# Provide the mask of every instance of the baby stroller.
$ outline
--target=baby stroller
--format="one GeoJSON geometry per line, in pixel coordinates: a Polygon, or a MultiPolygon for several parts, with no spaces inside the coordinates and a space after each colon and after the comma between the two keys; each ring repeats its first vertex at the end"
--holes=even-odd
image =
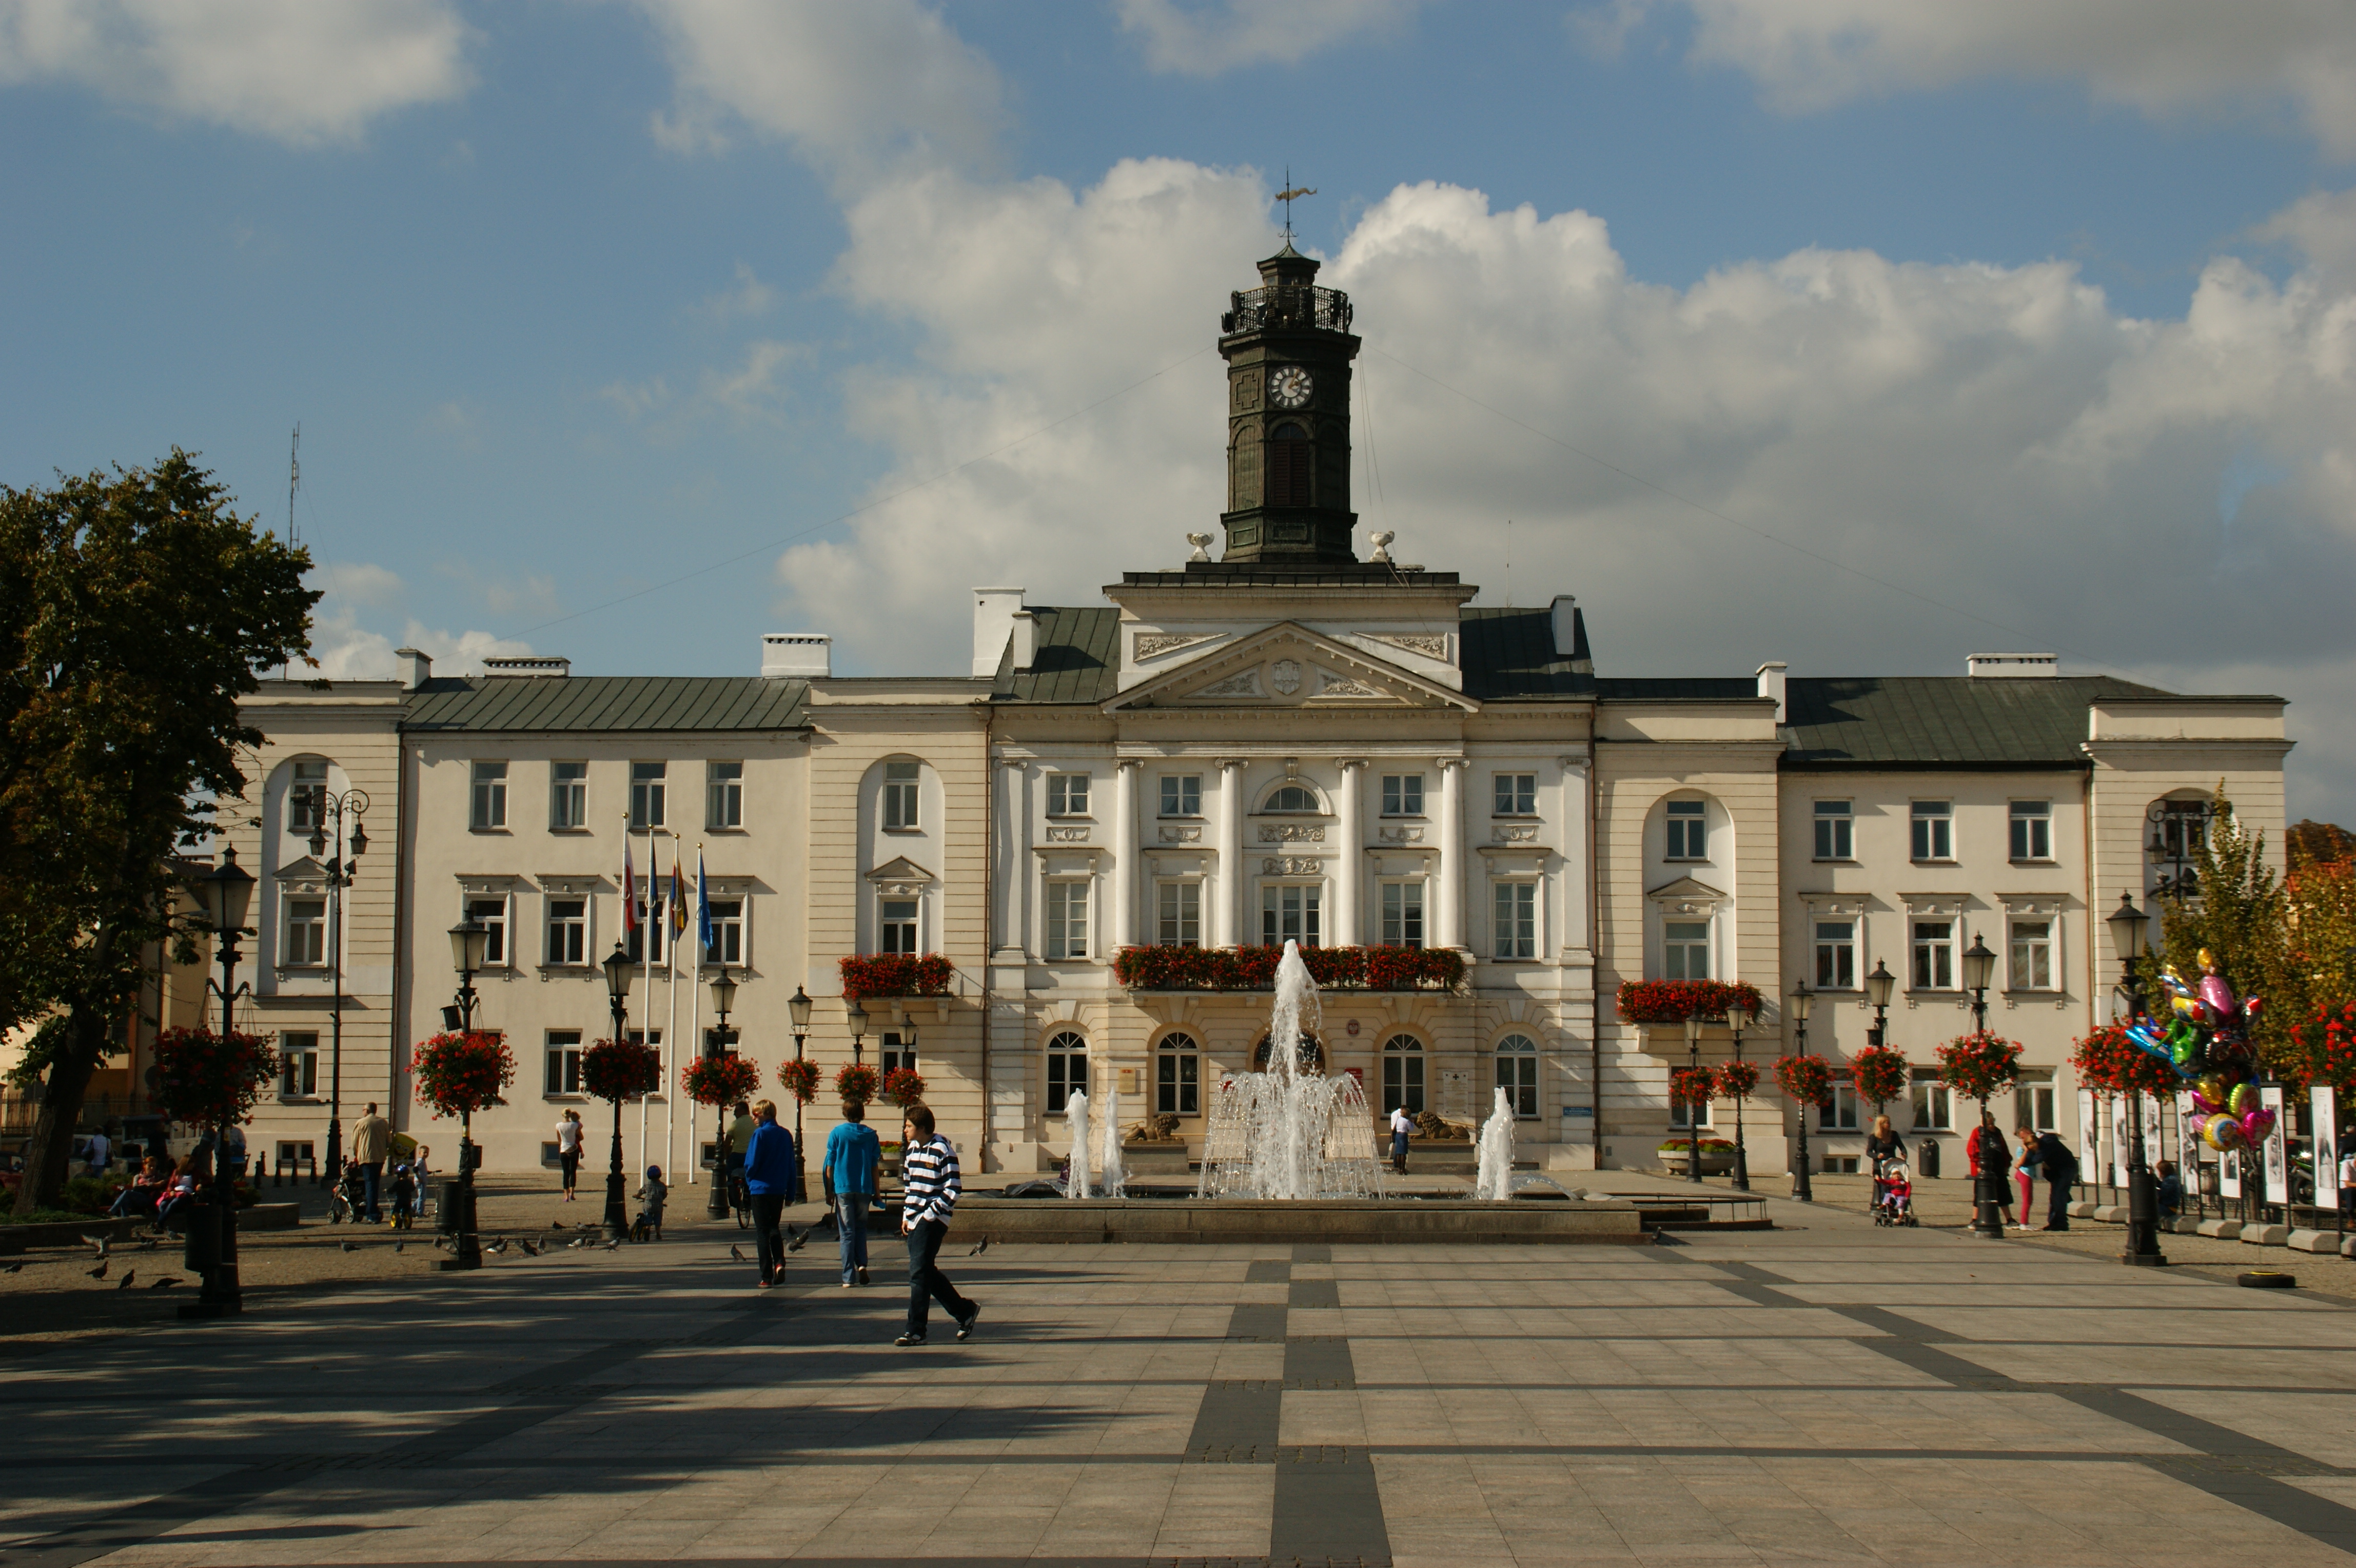
{"type": "Polygon", "coordinates": [[[1903,1160],[1893,1157],[1877,1162],[1874,1173],[1871,1207],[1875,1224],[1882,1226],[1917,1227],[1920,1222],[1912,1208],[1911,1171],[1903,1160]]]}
{"type": "Polygon", "coordinates": [[[366,1212],[366,1172],[358,1160],[347,1160],[337,1187],[330,1197],[330,1217],[333,1223],[360,1222],[366,1212]]]}
{"type": "Polygon", "coordinates": [[[647,1169],[644,1182],[636,1195],[644,1204],[630,1229],[630,1239],[635,1242],[660,1240],[668,1189],[659,1166],[649,1165],[647,1169]]]}

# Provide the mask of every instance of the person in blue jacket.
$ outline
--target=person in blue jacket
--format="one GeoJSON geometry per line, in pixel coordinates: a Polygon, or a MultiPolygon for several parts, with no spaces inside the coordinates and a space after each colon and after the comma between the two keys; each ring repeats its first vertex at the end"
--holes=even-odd
{"type": "Polygon", "coordinates": [[[757,1288],[766,1289],[783,1283],[785,1258],[781,1224],[782,1211],[792,1192],[794,1181],[794,1152],[791,1133],[777,1123],[775,1102],[764,1099],[753,1107],[756,1123],[745,1153],[744,1176],[752,1205],[759,1274],[757,1288]]]}
{"type": "Polygon", "coordinates": [[[839,1234],[841,1285],[867,1285],[868,1211],[876,1196],[882,1157],[879,1134],[864,1123],[864,1105],[848,1101],[842,1106],[843,1121],[830,1132],[825,1148],[823,1173],[827,1194],[835,1214],[839,1234]]]}

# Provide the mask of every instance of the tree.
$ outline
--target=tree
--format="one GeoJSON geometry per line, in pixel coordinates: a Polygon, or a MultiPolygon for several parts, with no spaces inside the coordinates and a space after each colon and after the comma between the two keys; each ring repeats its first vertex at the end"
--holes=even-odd
{"type": "Polygon", "coordinates": [[[71,1135],[92,1073],[113,1049],[138,996],[143,948],[162,942],[184,961],[194,957],[194,929],[173,910],[180,853],[198,847],[220,800],[241,800],[247,783],[239,757],[264,737],[239,721],[237,699],[258,689],[258,672],[307,654],[314,592],[303,585],[308,554],[255,529],[208,472],[178,448],[156,467],[66,478],[47,491],[0,488],[0,629],[13,657],[0,682],[0,1028],[43,1019],[13,1080],[43,1091],[16,1201],[19,1213],[56,1203],[62,1191],[71,1135]]]}
{"type": "Polygon", "coordinates": [[[2286,839],[2287,865],[2293,873],[2311,863],[2347,860],[2356,855],[2356,834],[2337,824],[2304,819],[2287,830],[2286,839]]]}
{"type": "Polygon", "coordinates": [[[2274,1065],[2293,1050],[2288,1026],[2311,1015],[2312,973],[2307,963],[2294,961],[2289,938],[2291,908],[2284,886],[2265,862],[2265,836],[2244,829],[2221,785],[2198,862],[2197,896],[2159,897],[2160,940],[2139,966],[2139,980],[2147,1005],[2165,1009],[2167,993],[2158,977],[2162,966],[2172,967],[2188,984],[2199,984],[2204,950],[2237,996],[2258,994],[2265,1003],[2249,1033],[2262,1060],[2274,1065]]]}

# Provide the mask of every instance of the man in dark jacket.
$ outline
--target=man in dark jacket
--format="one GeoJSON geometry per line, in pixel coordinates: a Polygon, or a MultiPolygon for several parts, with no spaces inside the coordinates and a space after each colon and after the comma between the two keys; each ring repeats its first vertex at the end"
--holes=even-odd
{"type": "Polygon", "coordinates": [[[2047,1230],[2065,1231],[2069,1230],[2068,1210],[2071,1191],[2080,1173],[2077,1159],[2054,1132],[2037,1133],[2025,1125],[2018,1130],[2021,1140],[2034,1139],[2033,1149],[2022,1158],[2022,1168],[2033,1176],[2040,1176],[2050,1184],[2047,1230]]]}
{"type": "Polygon", "coordinates": [[[759,1273],[757,1288],[766,1289],[783,1282],[785,1251],[780,1227],[782,1211],[794,1186],[794,1152],[791,1133],[777,1123],[775,1103],[765,1099],[753,1107],[756,1123],[746,1146],[744,1178],[752,1207],[759,1273]]]}
{"type": "Polygon", "coordinates": [[[1984,1112],[1982,1123],[1973,1135],[1974,1145],[1970,1152],[1973,1165],[1988,1185],[1989,1193],[1998,1206],[1999,1224],[2008,1228],[2011,1225],[2011,1151],[1992,1115],[1984,1112]]]}

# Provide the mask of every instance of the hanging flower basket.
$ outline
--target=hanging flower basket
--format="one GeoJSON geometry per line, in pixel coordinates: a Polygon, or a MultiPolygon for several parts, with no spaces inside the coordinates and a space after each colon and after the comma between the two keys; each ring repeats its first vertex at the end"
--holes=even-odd
{"type": "Polygon", "coordinates": [[[587,1094],[617,1104],[653,1093],[661,1081],[661,1065],[658,1049],[641,1042],[599,1039],[583,1053],[581,1079],[587,1094]]]}
{"type": "Polygon", "coordinates": [[[926,1087],[923,1077],[912,1069],[895,1069],[884,1076],[882,1087],[883,1098],[905,1109],[922,1101],[926,1087]]]}
{"type": "Polygon", "coordinates": [[[1937,1047],[1941,1081],[1954,1092],[1981,1101],[2017,1082],[2023,1046],[1984,1030],[1976,1030],[1937,1047]]]}
{"type": "Polygon", "coordinates": [[[1911,1083],[1911,1066],[1903,1054],[1889,1047],[1867,1047],[1851,1056],[1850,1075],[1857,1095],[1879,1107],[1905,1097],[1911,1083]]]}
{"type": "Polygon", "coordinates": [[[1775,1081],[1787,1098],[1799,1104],[1819,1104],[1828,1098],[1831,1082],[1830,1069],[1825,1058],[1810,1054],[1779,1058],[1774,1066],[1775,1081]]]}
{"type": "Polygon", "coordinates": [[[1645,980],[1622,982],[1617,993],[1617,1010],[1622,1021],[1635,1024],[1679,1024],[1695,1015],[1709,1021],[1721,1021],[1730,1008],[1739,1006],[1755,1021],[1764,1005],[1760,993],[1751,983],[1708,981],[1645,980]]]}
{"type": "Polygon", "coordinates": [[[1755,1091],[1759,1082],[1759,1071],[1756,1065],[1747,1061],[1729,1061],[1719,1067],[1715,1074],[1715,1090],[1718,1097],[1747,1101],[1755,1091]]]}
{"type": "Polygon", "coordinates": [[[867,998],[916,995],[940,996],[948,995],[955,972],[952,963],[942,955],[884,954],[847,955],[838,961],[845,1003],[867,998]]]}
{"type": "Polygon", "coordinates": [[[234,1032],[223,1036],[211,1030],[176,1027],[160,1033],[155,1043],[155,1097],[172,1120],[209,1127],[242,1122],[279,1071],[276,1053],[262,1036],[234,1032]]]}
{"type": "Polygon", "coordinates": [[[1673,1101],[1697,1107],[1707,1104],[1713,1097],[1714,1075],[1708,1068],[1675,1067],[1670,1069],[1669,1079],[1670,1094],[1673,1101]]]}
{"type": "Polygon", "coordinates": [[[845,1103],[868,1104],[876,1098],[880,1088],[880,1078],[875,1069],[862,1063],[845,1064],[838,1072],[834,1079],[837,1095],[845,1103]]]}
{"type": "Polygon", "coordinates": [[[755,1064],[740,1056],[723,1055],[698,1059],[681,1069],[681,1087],[691,1099],[704,1106],[723,1107],[747,1100],[758,1089],[759,1074],[755,1064]]]}
{"type": "Polygon", "coordinates": [[[799,1103],[807,1105],[815,1100],[819,1080],[819,1071],[816,1064],[806,1058],[792,1058],[782,1062],[776,1071],[779,1087],[799,1103]]]}
{"type": "Polygon", "coordinates": [[[2141,1047],[2118,1024],[2100,1026],[2074,1043],[2071,1062],[2080,1082],[2106,1095],[2137,1093],[2170,1097],[2183,1086],[2183,1078],[2171,1062],[2141,1047]]]}
{"type": "Polygon", "coordinates": [[[478,1032],[437,1034],[415,1047],[411,1066],[418,1103],[432,1107],[438,1117],[461,1117],[503,1102],[502,1091],[513,1083],[517,1068],[512,1053],[499,1032],[478,1032]]]}

